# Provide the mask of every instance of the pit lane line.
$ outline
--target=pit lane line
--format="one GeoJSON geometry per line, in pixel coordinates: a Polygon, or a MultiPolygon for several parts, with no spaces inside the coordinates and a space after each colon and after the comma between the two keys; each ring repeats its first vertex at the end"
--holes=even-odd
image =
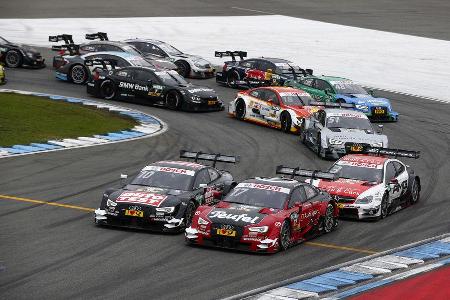
{"type": "MultiPolygon", "coordinates": [[[[33,203],[60,207],[90,212],[96,211],[94,210],[96,209],[74,205],[65,204],[53,202],[32,199],[7,195],[0,195],[0,200],[13,200],[23,202],[33,203]]],[[[307,245],[317,247],[333,249],[354,252],[368,254],[375,254],[379,252],[366,249],[362,249],[351,247],[344,246],[325,243],[311,242],[306,242],[303,244],[307,245]]]]}

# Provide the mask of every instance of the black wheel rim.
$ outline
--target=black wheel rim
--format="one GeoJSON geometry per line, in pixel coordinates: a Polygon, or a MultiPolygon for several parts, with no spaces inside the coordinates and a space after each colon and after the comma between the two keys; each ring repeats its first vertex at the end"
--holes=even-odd
{"type": "Polygon", "coordinates": [[[104,97],[110,99],[108,98],[112,98],[114,95],[114,89],[112,85],[113,84],[108,83],[103,85],[103,93],[104,97]]]}
{"type": "Polygon", "coordinates": [[[83,83],[85,79],[85,71],[83,67],[80,66],[76,66],[72,68],[71,76],[74,83],[83,83]]]}
{"type": "Polygon", "coordinates": [[[186,226],[187,227],[188,227],[192,224],[191,223],[193,217],[194,211],[194,205],[190,202],[186,210],[186,215],[185,213],[186,222],[185,220],[186,226]]]}
{"type": "Polygon", "coordinates": [[[187,76],[186,71],[187,73],[187,69],[184,63],[179,63],[178,66],[178,72],[181,76],[185,77],[187,76]]]}
{"type": "Polygon", "coordinates": [[[19,61],[19,57],[18,53],[14,52],[9,52],[6,58],[6,60],[9,66],[14,67],[18,66],[19,61]]]}
{"type": "Polygon", "coordinates": [[[284,223],[282,228],[280,236],[281,240],[281,245],[283,249],[287,249],[289,242],[289,229],[287,224],[285,223],[284,223]]]}
{"type": "Polygon", "coordinates": [[[325,225],[325,231],[327,232],[331,231],[334,225],[333,210],[333,206],[329,205],[327,208],[324,225],[325,225]]]}
{"type": "Polygon", "coordinates": [[[170,93],[167,97],[167,106],[172,109],[175,109],[178,105],[178,96],[176,94],[172,93],[170,93]]]}
{"type": "Polygon", "coordinates": [[[381,214],[382,218],[386,217],[387,215],[387,201],[385,197],[382,201],[381,206],[381,214]]]}
{"type": "Polygon", "coordinates": [[[243,119],[244,117],[245,111],[244,106],[241,102],[239,103],[238,104],[236,108],[236,114],[239,119],[243,119]]]}

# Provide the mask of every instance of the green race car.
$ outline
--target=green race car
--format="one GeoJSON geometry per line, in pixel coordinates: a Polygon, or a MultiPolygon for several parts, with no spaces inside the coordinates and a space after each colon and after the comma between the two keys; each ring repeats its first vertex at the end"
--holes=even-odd
{"type": "Polygon", "coordinates": [[[6,83],[6,74],[3,66],[1,64],[0,66],[0,85],[6,83]]]}
{"type": "Polygon", "coordinates": [[[390,121],[397,121],[399,116],[398,112],[393,111],[390,101],[385,98],[379,98],[374,96],[372,91],[368,92],[359,85],[346,78],[327,76],[307,76],[294,80],[289,80],[285,82],[285,85],[304,90],[310,94],[316,101],[329,102],[354,103],[357,110],[361,111],[368,116],[371,120],[390,121]]]}

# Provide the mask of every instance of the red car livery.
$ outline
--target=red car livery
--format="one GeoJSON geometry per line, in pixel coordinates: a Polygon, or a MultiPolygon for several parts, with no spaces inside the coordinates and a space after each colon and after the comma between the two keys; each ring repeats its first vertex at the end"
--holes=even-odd
{"type": "Polygon", "coordinates": [[[317,111],[322,107],[310,104],[314,101],[308,93],[302,90],[288,87],[261,87],[253,89],[239,92],[234,100],[229,105],[228,111],[230,115],[240,120],[245,120],[259,124],[279,129],[285,132],[298,132],[303,121],[313,113],[317,111]]]}
{"type": "Polygon", "coordinates": [[[413,151],[393,149],[368,147],[361,151],[367,154],[350,154],[345,156],[340,159],[330,168],[329,172],[337,175],[340,178],[336,180],[328,180],[320,179],[312,180],[312,184],[334,196],[338,204],[340,211],[340,216],[360,219],[369,218],[383,218],[396,211],[409,205],[416,203],[419,199],[421,186],[420,185],[420,179],[409,166],[394,158],[390,158],[390,156],[399,157],[419,158],[419,152],[413,151]]]}
{"type": "MultiPolygon", "coordinates": [[[[293,245],[320,233],[326,233],[332,231],[337,225],[338,210],[334,201],[329,195],[308,184],[291,179],[281,178],[261,178],[257,177],[240,183],[220,202],[213,206],[200,206],[196,211],[191,226],[186,229],[185,236],[188,243],[211,246],[237,249],[247,251],[267,252],[271,253],[286,249],[293,245]]],[[[310,175],[314,172],[278,166],[277,174],[300,175],[300,171],[307,171],[310,175]]],[[[314,178],[329,178],[331,174],[322,173],[323,177],[316,173],[314,178]]]]}

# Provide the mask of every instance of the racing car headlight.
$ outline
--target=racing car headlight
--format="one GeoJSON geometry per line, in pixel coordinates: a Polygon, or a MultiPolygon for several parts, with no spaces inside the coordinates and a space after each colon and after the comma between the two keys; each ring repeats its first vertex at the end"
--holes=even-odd
{"type": "Polygon", "coordinates": [[[204,68],[205,67],[205,63],[204,63],[200,61],[196,61],[195,63],[194,61],[194,65],[199,68],[204,68]]]}
{"type": "Polygon", "coordinates": [[[113,207],[117,206],[117,203],[109,199],[108,199],[106,204],[108,205],[106,206],[112,206],[113,207]]]}
{"type": "Polygon", "coordinates": [[[338,139],[331,138],[330,140],[329,138],[329,144],[334,145],[342,145],[343,143],[343,141],[338,139]]]}
{"type": "Polygon", "coordinates": [[[373,196],[368,196],[358,199],[356,199],[355,204],[368,204],[372,202],[373,200],[373,196]]]}
{"type": "Polygon", "coordinates": [[[209,223],[209,222],[200,217],[198,219],[198,224],[201,225],[208,225],[209,223]]]}
{"type": "Polygon", "coordinates": [[[200,97],[195,95],[192,95],[191,97],[191,101],[195,103],[201,103],[202,101],[200,97]]]}
{"type": "Polygon", "coordinates": [[[157,213],[158,212],[171,213],[175,210],[175,207],[158,207],[160,208],[156,208],[157,213]]]}
{"type": "Polygon", "coordinates": [[[355,105],[356,109],[364,111],[368,111],[368,106],[366,105],[355,105]]]}
{"type": "Polygon", "coordinates": [[[269,227],[267,226],[261,226],[257,227],[251,227],[247,228],[252,232],[265,233],[267,232],[269,227]]]}
{"type": "Polygon", "coordinates": [[[383,147],[383,142],[378,142],[376,143],[372,143],[372,147],[383,147]]]}

